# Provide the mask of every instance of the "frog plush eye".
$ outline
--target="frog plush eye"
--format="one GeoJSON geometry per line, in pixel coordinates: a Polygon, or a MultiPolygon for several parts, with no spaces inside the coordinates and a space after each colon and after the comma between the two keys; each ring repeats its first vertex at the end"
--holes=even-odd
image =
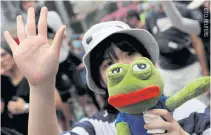
{"type": "Polygon", "coordinates": [[[112,75],[118,74],[123,72],[123,68],[117,68],[112,70],[108,73],[110,74],[114,74],[112,75]]]}
{"type": "Polygon", "coordinates": [[[120,63],[116,64],[115,64],[109,67],[107,73],[108,85],[111,86],[118,84],[123,79],[125,75],[126,70],[127,72],[127,66],[129,65],[118,64],[120,63]]]}
{"type": "Polygon", "coordinates": [[[142,64],[137,64],[133,66],[133,71],[143,71],[147,69],[148,67],[148,65],[144,63],[140,63],[142,64]]]}
{"type": "Polygon", "coordinates": [[[144,80],[148,79],[150,76],[152,71],[150,70],[152,70],[150,65],[148,63],[144,62],[142,62],[134,64],[132,68],[133,72],[134,75],[138,78],[144,80]]]}

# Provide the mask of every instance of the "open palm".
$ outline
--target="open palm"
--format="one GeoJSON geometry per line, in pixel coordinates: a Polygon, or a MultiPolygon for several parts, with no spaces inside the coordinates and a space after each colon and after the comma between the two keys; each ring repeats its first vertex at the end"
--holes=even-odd
{"type": "Polygon", "coordinates": [[[38,25],[38,34],[36,35],[35,13],[33,8],[29,8],[27,15],[27,22],[25,26],[24,25],[21,15],[17,17],[17,34],[21,44],[17,45],[16,43],[12,38],[10,34],[6,31],[4,34],[5,38],[11,49],[12,50],[14,59],[18,67],[23,74],[28,80],[31,85],[41,85],[42,83],[46,83],[46,81],[53,80],[55,79],[55,76],[58,70],[58,62],[60,50],[62,43],[65,26],[60,27],[56,34],[52,45],[48,45],[47,32],[47,12],[48,12],[46,7],[44,7],[41,11],[39,20],[38,25]]]}

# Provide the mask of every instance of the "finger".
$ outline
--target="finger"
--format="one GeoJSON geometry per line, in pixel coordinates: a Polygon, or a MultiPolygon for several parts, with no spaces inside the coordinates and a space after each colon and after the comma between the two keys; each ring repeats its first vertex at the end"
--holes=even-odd
{"type": "Polygon", "coordinates": [[[18,47],[17,43],[16,43],[9,33],[10,32],[6,31],[4,33],[4,37],[10,48],[11,48],[11,49],[13,53],[16,48],[17,47],[18,47]]]}
{"type": "Polygon", "coordinates": [[[23,20],[21,15],[20,14],[17,18],[17,34],[20,41],[20,42],[24,40],[26,37],[24,25],[23,20]]]}
{"type": "Polygon", "coordinates": [[[52,46],[52,48],[58,52],[59,53],[61,48],[64,34],[64,32],[66,28],[66,26],[64,25],[60,27],[55,36],[54,39],[52,46]]]}
{"type": "Polygon", "coordinates": [[[36,29],[35,20],[35,16],[34,7],[33,9],[32,7],[28,9],[27,18],[26,28],[26,32],[27,36],[35,36],[36,34],[36,29]]]}
{"type": "Polygon", "coordinates": [[[14,106],[10,105],[7,106],[7,107],[10,111],[13,110],[14,110],[14,106]]]}
{"type": "Polygon", "coordinates": [[[47,13],[48,11],[46,7],[43,7],[41,11],[39,20],[38,25],[38,34],[45,36],[47,39],[47,13]]]}
{"type": "Polygon", "coordinates": [[[14,108],[12,105],[8,105],[8,109],[11,110],[14,108]]]}
{"type": "Polygon", "coordinates": [[[8,104],[12,104],[16,102],[14,101],[9,101],[8,104]]]}
{"type": "Polygon", "coordinates": [[[171,124],[168,122],[166,122],[162,120],[163,121],[159,120],[155,120],[149,123],[144,125],[144,128],[147,129],[159,129],[168,130],[166,131],[171,130],[171,124]]]}
{"type": "Polygon", "coordinates": [[[25,104],[25,100],[19,97],[17,100],[17,103],[20,104],[25,104]]]}
{"type": "Polygon", "coordinates": [[[9,106],[8,105],[8,110],[11,112],[13,112],[13,108],[9,106]]]}
{"type": "Polygon", "coordinates": [[[7,108],[10,109],[11,107],[11,106],[8,102],[7,108]]]}
{"type": "Polygon", "coordinates": [[[173,116],[166,110],[164,109],[153,109],[148,112],[151,114],[158,115],[163,117],[169,122],[175,121],[174,120],[173,116]]]}
{"type": "Polygon", "coordinates": [[[21,101],[23,99],[19,97],[18,96],[17,101],[21,101]]]}
{"type": "Polygon", "coordinates": [[[15,108],[9,108],[9,110],[13,115],[16,111],[15,108]]]}
{"type": "Polygon", "coordinates": [[[11,101],[7,104],[10,106],[14,106],[16,103],[12,101],[11,101]]]}

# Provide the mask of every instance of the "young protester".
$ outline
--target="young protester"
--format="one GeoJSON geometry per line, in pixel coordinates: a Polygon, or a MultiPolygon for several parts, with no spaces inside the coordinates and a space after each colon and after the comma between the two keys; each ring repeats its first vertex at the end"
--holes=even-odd
{"type": "MultiPolygon", "coordinates": [[[[31,91],[30,94],[30,105],[29,128],[28,135],[58,135],[59,132],[56,120],[56,115],[54,103],[54,93],[53,89],[55,85],[55,79],[58,68],[58,64],[59,54],[65,28],[65,26],[60,27],[55,36],[53,44],[49,45],[47,41],[47,25],[46,27],[47,8],[42,8],[40,19],[38,25],[38,35],[36,35],[34,13],[33,7],[28,10],[28,17],[26,27],[26,33],[24,30],[24,25],[20,16],[17,17],[17,27],[19,38],[21,42],[18,47],[7,31],[4,35],[14,54],[16,63],[20,69],[29,81],[31,91]]],[[[89,29],[87,33],[84,35],[83,42],[86,52],[83,60],[87,70],[87,79],[90,89],[98,93],[107,95],[106,69],[111,65],[115,63],[129,63],[138,57],[148,57],[155,64],[157,61],[159,52],[157,44],[153,37],[147,31],[139,29],[132,29],[125,23],[117,21],[112,21],[98,24],[89,29]]],[[[91,118],[84,119],[74,126],[72,130],[62,134],[67,135],[73,134],[74,135],[116,135],[115,122],[117,111],[108,105],[106,110],[98,113],[91,118]]],[[[167,130],[167,135],[187,135],[188,133],[180,126],[170,113],[166,110],[161,110],[157,109],[152,112],[163,117],[168,121],[161,121],[157,123],[152,122],[145,125],[145,129],[154,129],[159,128],[167,130]]],[[[199,124],[197,128],[203,130],[191,130],[189,133],[193,133],[200,134],[209,129],[209,122],[206,126],[199,124]]],[[[201,118],[209,119],[207,115],[202,113],[203,117],[201,118]]],[[[194,119],[194,123],[196,124],[198,119],[194,119]]]]}

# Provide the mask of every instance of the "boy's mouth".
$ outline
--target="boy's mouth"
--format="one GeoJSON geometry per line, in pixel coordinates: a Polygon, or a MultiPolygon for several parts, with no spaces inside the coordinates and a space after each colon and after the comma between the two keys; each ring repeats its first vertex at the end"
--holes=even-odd
{"type": "Polygon", "coordinates": [[[154,98],[158,96],[159,96],[160,92],[160,88],[157,86],[148,86],[150,87],[146,87],[133,92],[128,93],[124,94],[120,94],[112,96],[111,96],[108,98],[108,102],[113,106],[119,108],[134,104],[139,103],[143,101],[148,100],[152,98],[154,98]]]}

